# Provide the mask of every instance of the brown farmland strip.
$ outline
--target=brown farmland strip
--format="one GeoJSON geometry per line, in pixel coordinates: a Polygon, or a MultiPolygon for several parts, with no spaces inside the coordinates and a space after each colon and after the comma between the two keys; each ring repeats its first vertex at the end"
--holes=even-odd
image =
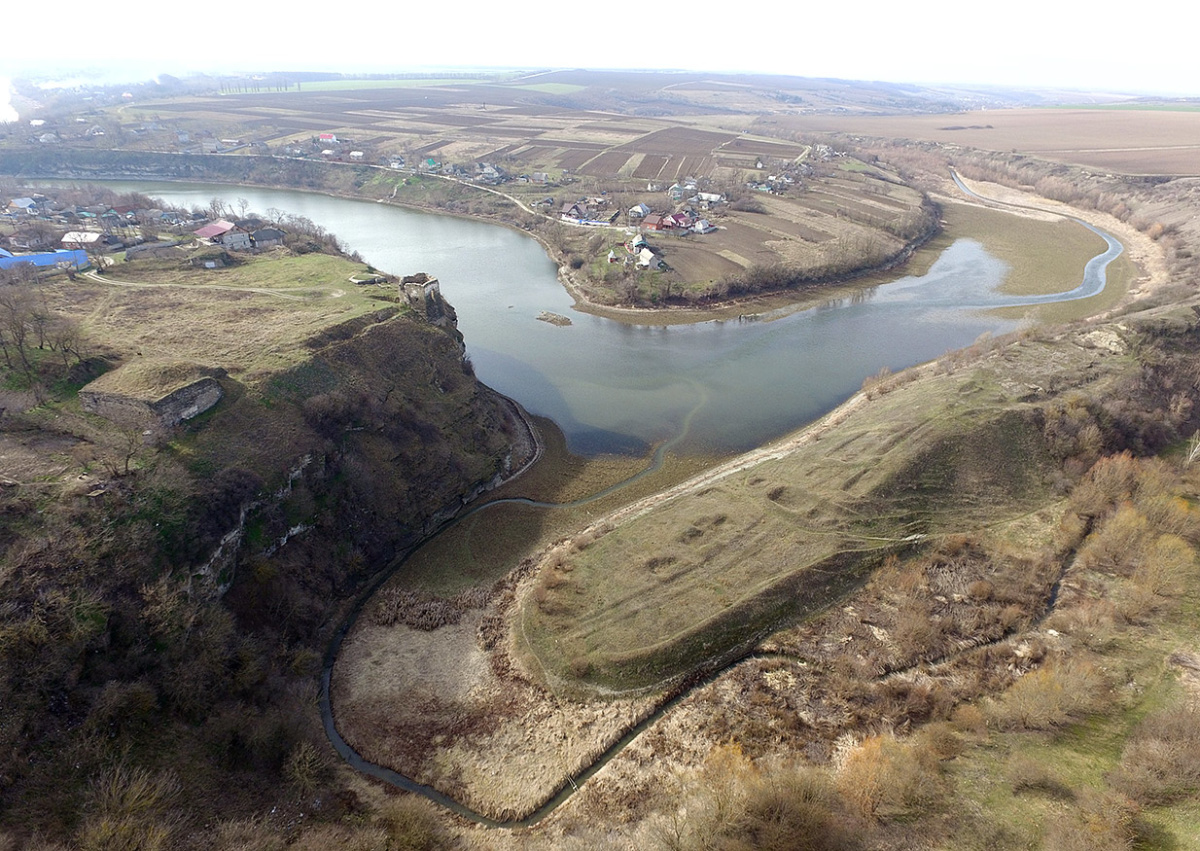
{"type": "Polygon", "coordinates": [[[735,135],[680,127],[673,127],[657,131],[632,141],[623,146],[631,152],[637,152],[649,154],[708,154],[725,143],[737,138],[735,135]]]}
{"type": "Polygon", "coordinates": [[[594,154],[607,150],[612,146],[601,143],[585,142],[566,139],[559,139],[551,137],[542,137],[538,140],[545,144],[558,146],[559,147],[589,151],[594,154]]]}
{"type": "Polygon", "coordinates": [[[452,144],[452,140],[441,139],[414,149],[413,150],[413,154],[420,155],[431,152],[448,145],[452,144]]]}
{"type": "Polygon", "coordinates": [[[547,146],[535,145],[527,148],[519,153],[514,155],[515,158],[523,162],[539,162],[545,160],[551,156],[558,148],[547,146]]]}
{"type": "Polygon", "coordinates": [[[627,152],[619,151],[610,151],[601,154],[586,164],[582,169],[582,173],[598,177],[613,177],[617,176],[621,168],[629,160],[630,156],[627,152]]]}
{"type": "Polygon", "coordinates": [[[786,159],[794,159],[804,153],[804,146],[790,145],[785,143],[769,142],[741,138],[737,138],[722,147],[721,152],[747,153],[786,159]]]}
{"type": "Polygon", "coordinates": [[[661,155],[646,155],[633,174],[633,177],[639,179],[653,179],[657,177],[662,169],[668,161],[669,157],[661,155]]]}
{"type": "Polygon", "coordinates": [[[566,151],[563,155],[558,158],[558,164],[561,168],[573,170],[578,169],[591,159],[596,156],[596,152],[591,150],[581,150],[573,148],[566,151]]]}

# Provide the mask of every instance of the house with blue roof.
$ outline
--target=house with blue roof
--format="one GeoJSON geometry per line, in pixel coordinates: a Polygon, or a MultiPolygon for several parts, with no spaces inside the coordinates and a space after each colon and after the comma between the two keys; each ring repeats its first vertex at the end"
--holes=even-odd
{"type": "Polygon", "coordinates": [[[23,264],[28,264],[38,268],[59,268],[77,270],[88,265],[89,260],[86,252],[81,250],[70,250],[60,249],[55,251],[16,255],[0,249],[0,270],[8,270],[23,264]]]}

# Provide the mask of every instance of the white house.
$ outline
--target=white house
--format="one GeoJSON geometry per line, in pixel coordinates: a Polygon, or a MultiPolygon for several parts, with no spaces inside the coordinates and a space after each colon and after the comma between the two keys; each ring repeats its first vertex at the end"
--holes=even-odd
{"type": "Polygon", "coordinates": [[[63,236],[61,240],[62,245],[69,248],[85,248],[96,245],[100,239],[101,234],[97,232],[85,231],[70,231],[63,236]]]}
{"type": "Polygon", "coordinates": [[[644,247],[638,254],[637,266],[654,270],[660,268],[661,264],[660,258],[648,247],[644,247]]]}

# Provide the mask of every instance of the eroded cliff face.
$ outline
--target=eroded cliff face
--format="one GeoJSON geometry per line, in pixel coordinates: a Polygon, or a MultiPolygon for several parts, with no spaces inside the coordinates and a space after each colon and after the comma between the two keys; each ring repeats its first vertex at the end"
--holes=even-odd
{"type": "Polygon", "coordinates": [[[390,308],[309,341],[310,356],[287,371],[244,383],[229,375],[220,377],[223,399],[207,413],[177,426],[157,447],[124,440],[120,427],[60,405],[58,417],[8,411],[0,425],[0,446],[29,459],[29,475],[3,481],[0,499],[0,691],[9,696],[0,730],[0,813],[23,813],[19,831],[68,838],[79,826],[63,814],[87,811],[96,783],[129,781],[128,753],[161,768],[172,787],[171,812],[199,823],[292,806],[294,769],[324,741],[309,696],[326,640],[345,605],[369,577],[522,459],[512,449],[516,409],[475,380],[456,335],[390,308]],[[37,461],[55,464],[56,480],[33,474],[37,461]]]}
{"type": "Polygon", "coordinates": [[[258,623],[277,603],[276,594],[313,596],[309,628],[318,628],[324,613],[317,602],[342,597],[360,579],[385,566],[399,552],[421,540],[473,498],[525,462],[528,450],[512,450],[524,425],[512,404],[476,381],[455,328],[394,314],[343,336],[333,331],[312,342],[312,358],[267,382],[260,399],[236,399],[225,417],[215,416],[197,442],[219,454],[223,431],[237,429],[245,456],[240,462],[267,479],[272,469],[288,476],[287,487],[262,496],[246,520],[247,534],[225,570],[214,573],[230,588],[228,602],[248,624],[258,623]],[[265,400],[270,412],[264,421],[255,415],[265,400]],[[270,582],[255,581],[266,565],[270,582]]]}

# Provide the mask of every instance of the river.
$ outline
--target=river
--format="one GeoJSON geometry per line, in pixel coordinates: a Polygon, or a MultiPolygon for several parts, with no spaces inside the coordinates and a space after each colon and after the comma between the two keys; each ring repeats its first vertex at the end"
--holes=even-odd
{"type": "MultiPolygon", "coordinates": [[[[926,275],[903,277],[806,310],[784,311],[750,322],[716,320],[692,325],[627,325],[575,311],[541,245],[521,233],[495,225],[408,211],[384,205],[288,191],[202,185],[136,183],[110,186],[154,195],[179,206],[206,205],[211,197],[245,198],[254,210],[278,209],[309,218],[334,233],[376,267],[398,275],[424,270],[440,278],[443,293],[455,307],[479,379],[559,424],[576,453],[643,452],[671,437],[673,451],[735,452],[756,446],[812,421],[857,390],[865,377],[887,367],[895,371],[968,344],[983,333],[1005,331],[1014,325],[987,312],[991,308],[1086,297],[1104,289],[1106,264],[1121,252],[1119,243],[1103,233],[1109,248],[1081,270],[1081,285],[1065,294],[1020,299],[996,293],[1007,267],[973,240],[959,239],[943,250],[926,275]],[[562,328],[535,319],[542,310],[571,316],[573,324],[562,328]]],[[[337,752],[355,768],[392,785],[419,793],[479,824],[514,827],[535,823],[559,805],[621,748],[675,704],[670,700],[610,747],[533,813],[519,822],[499,823],[393,770],[364,760],[337,732],[330,695],[333,668],[341,643],[368,599],[392,571],[382,571],[358,599],[331,642],[322,672],[321,711],[325,731],[337,752]]]]}
{"type": "Polygon", "coordinates": [[[293,191],[204,184],[129,182],[107,184],[120,191],[138,191],[184,207],[206,207],[212,198],[245,199],[253,211],[275,209],[306,217],[333,233],[377,268],[399,275],[425,271],[439,278],[444,296],[454,305],[476,373],[483,382],[560,425],[572,450],[583,455],[611,453],[645,454],[650,446],[678,434],[690,412],[688,432],[674,451],[723,454],[750,449],[812,421],[854,393],[866,377],[886,368],[896,371],[969,344],[985,332],[1004,332],[1016,324],[988,313],[986,309],[1077,297],[1103,278],[1103,265],[1070,294],[1019,299],[995,293],[1008,268],[974,240],[960,238],[945,248],[924,276],[903,278],[804,310],[765,316],[759,321],[716,320],[690,325],[630,325],[575,311],[540,243],[519,232],[493,224],[423,213],[377,203],[293,191]],[[535,318],[544,311],[570,316],[572,325],[560,327],[535,318]]]}

